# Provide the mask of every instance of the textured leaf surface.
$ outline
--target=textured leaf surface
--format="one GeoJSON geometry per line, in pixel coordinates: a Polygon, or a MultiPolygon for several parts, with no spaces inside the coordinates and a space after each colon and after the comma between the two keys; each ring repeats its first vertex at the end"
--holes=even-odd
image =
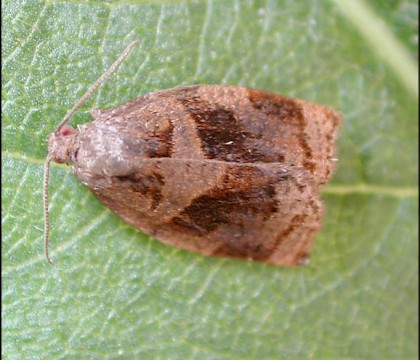
{"type": "MultiPolygon", "coordinates": [[[[136,358],[149,359],[184,359],[365,358],[417,358],[417,335],[418,271],[417,112],[417,3],[413,1],[342,1],[219,1],[193,2],[159,1],[77,2],[3,1],[2,52],[2,223],[3,227],[2,254],[2,346],[6,359],[136,358]],[[134,38],[141,42],[115,76],[83,108],[115,106],[144,93],[185,84],[216,83],[249,86],[322,103],[341,110],[345,119],[339,144],[340,162],[334,180],[322,191],[327,210],[323,229],[316,241],[310,266],[290,269],[225,259],[206,258],[165,246],[126,225],[103,206],[72,175],[69,167],[53,166],[51,176],[52,249],[56,267],[47,265],[43,251],[42,189],[43,161],[46,154],[45,138],[75,102],[134,38]],[[360,26],[360,18],[367,19],[365,28],[360,26]]],[[[90,116],[81,110],[72,124],[89,121],[90,116]]]]}

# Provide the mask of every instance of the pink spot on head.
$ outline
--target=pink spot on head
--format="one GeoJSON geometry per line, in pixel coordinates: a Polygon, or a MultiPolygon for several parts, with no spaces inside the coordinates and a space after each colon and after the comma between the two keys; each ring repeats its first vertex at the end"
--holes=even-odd
{"type": "Polygon", "coordinates": [[[65,136],[72,135],[74,132],[75,131],[74,128],[69,125],[65,124],[67,125],[62,126],[61,130],[60,128],[57,135],[56,133],[56,135],[61,136],[65,136]]]}

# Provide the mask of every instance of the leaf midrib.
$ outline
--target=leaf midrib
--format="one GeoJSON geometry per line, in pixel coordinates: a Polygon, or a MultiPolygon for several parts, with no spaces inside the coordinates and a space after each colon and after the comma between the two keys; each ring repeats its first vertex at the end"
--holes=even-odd
{"type": "Polygon", "coordinates": [[[342,13],[343,17],[348,19],[366,42],[372,49],[392,71],[397,77],[410,95],[416,99],[418,98],[418,89],[419,85],[418,78],[418,65],[402,42],[396,37],[389,27],[371,8],[366,1],[360,0],[331,0],[342,13]]]}

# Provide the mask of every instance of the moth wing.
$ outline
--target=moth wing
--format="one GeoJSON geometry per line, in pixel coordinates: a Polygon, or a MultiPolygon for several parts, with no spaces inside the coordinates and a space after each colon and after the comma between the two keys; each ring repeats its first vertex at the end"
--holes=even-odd
{"type": "Polygon", "coordinates": [[[216,161],[165,159],[151,159],[140,165],[138,172],[95,180],[95,186],[88,186],[93,193],[113,211],[131,225],[147,233],[168,244],[205,255],[211,255],[244,258],[281,265],[294,265],[302,263],[308,258],[311,244],[320,225],[323,210],[317,194],[317,185],[304,169],[263,164],[241,164],[216,161]]]}

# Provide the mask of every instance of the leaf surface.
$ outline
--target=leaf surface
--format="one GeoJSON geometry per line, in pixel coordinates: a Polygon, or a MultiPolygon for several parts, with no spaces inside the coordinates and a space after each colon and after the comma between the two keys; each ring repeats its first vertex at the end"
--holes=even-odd
{"type": "Polygon", "coordinates": [[[2,226],[2,303],[3,351],[6,359],[138,358],[147,359],[259,359],[416,358],[418,353],[418,189],[417,58],[417,1],[372,2],[320,1],[303,2],[279,1],[100,1],[80,2],[9,0],[3,2],[2,63],[2,226]],[[340,110],[345,118],[339,142],[339,165],[333,181],[322,190],[327,209],[323,229],[315,242],[311,265],[291,269],[241,261],[203,257],[166,246],[129,227],[96,200],[73,176],[69,167],[54,165],[51,170],[50,201],[53,268],[46,263],[43,251],[42,182],[46,146],[45,139],[87,88],[106,70],[130,41],[140,39],[140,44],[116,73],[93,97],[71,122],[78,125],[91,119],[86,110],[114,106],[151,91],[188,84],[215,83],[248,86],[325,104],[340,110]],[[357,19],[364,18],[365,29],[357,19]]]}

